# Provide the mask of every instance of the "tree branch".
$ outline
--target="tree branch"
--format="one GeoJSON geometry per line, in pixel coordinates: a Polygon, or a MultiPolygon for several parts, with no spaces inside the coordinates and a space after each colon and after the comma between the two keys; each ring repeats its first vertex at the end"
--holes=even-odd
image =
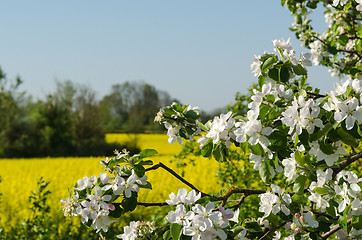
{"type": "Polygon", "coordinates": [[[260,240],[267,239],[268,236],[277,230],[284,226],[287,222],[284,222],[279,225],[267,231],[260,239],[260,240]]]}
{"type": "Polygon", "coordinates": [[[344,169],[349,165],[358,160],[361,158],[362,158],[362,151],[358,153],[348,156],[347,155],[347,159],[339,163],[339,167],[333,168],[333,178],[340,172],[344,169]]]}

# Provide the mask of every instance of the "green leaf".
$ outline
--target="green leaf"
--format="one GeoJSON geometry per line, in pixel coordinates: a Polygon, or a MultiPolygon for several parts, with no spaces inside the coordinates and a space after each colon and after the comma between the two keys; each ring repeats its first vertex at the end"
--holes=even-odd
{"type": "Polygon", "coordinates": [[[201,130],[205,131],[209,131],[209,130],[205,125],[200,122],[199,121],[198,126],[199,126],[201,130]]]}
{"type": "Polygon", "coordinates": [[[143,161],[139,162],[139,165],[153,165],[153,161],[149,160],[145,160],[147,161],[143,161]]]}
{"type": "Polygon", "coordinates": [[[172,236],[171,237],[171,232],[172,231],[168,230],[163,234],[163,240],[170,240],[172,236]]]}
{"type": "Polygon", "coordinates": [[[260,176],[264,183],[269,183],[271,180],[270,166],[267,161],[263,161],[260,166],[259,171],[260,176]]]}
{"type": "Polygon", "coordinates": [[[318,1],[308,1],[306,5],[308,7],[312,9],[316,9],[317,7],[318,1]]]}
{"type": "Polygon", "coordinates": [[[192,119],[192,120],[196,120],[200,117],[198,113],[197,112],[193,110],[190,110],[185,113],[186,117],[192,119]]]}
{"type": "Polygon", "coordinates": [[[137,195],[138,197],[137,193],[133,192],[132,193],[132,194],[130,198],[124,198],[122,202],[121,203],[122,207],[123,206],[125,212],[132,211],[136,208],[137,204],[137,195]]]}
{"type": "Polygon", "coordinates": [[[320,148],[322,152],[328,155],[330,155],[334,153],[335,152],[335,148],[329,143],[326,142],[327,138],[323,138],[325,139],[322,141],[320,141],[320,148]]]}
{"type": "Polygon", "coordinates": [[[311,142],[315,141],[319,139],[323,136],[327,134],[333,127],[331,123],[328,122],[324,127],[324,128],[319,131],[318,131],[314,133],[310,136],[310,140],[311,142]]]}
{"type": "Polygon", "coordinates": [[[352,224],[353,228],[356,228],[354,229],[358,230],[362,229],[362,215],[358,215],[360,216],[352,216],[352,224]]]}
{"type": "Polygon", "coordinates": [[[312,190],[315,192],[322,195],[322,194],[326,194],[330,191],[326,188],[320,187],[316,187],[312,190]]]}
{"type": "Polygon", "coordinates": [[[145,169],[142,165],[138,164],[136,165],[134,165],[133,168],[136,175],[140,178],[144,176],[145,174],[145,169]]]}
{"type": "Polygon", "coordinates": [[[109,216],[116,218],[120,218],[124,212],[124,209],[121,208],[119,204],[114,204],[115,208],[115,210],[113,211],[109,211],[109,216]]]}
{"type": "Polygon", "coordinates": [[[213,156],[214,157],[216,161],[221,162],[225,162],[227,160],[227,156],[228,154],[227,149],[224,144],[219,142],[219,143],[216,144],[212,152],[213,156]]]}
{"type": "Polygon", "coordinates": [[[361,52],[362,39],[355,39],[355,47],[357,52],[361,52]]]}
{"type": "Polygon", "coordinates": [[[346,144],[353,147],[357,148],[359,144],[358,143],[356,139],[342,128],[339,128],[337,131],[338,135],[341,137],[341,141],[346,144]]]}
{"type": "Polygon", "coordinates": [[[140,155],[140,158],[143,158],[150,157],[158,153],[156,150],[152,149],[146,149],[142,151],[141,151],[139,155],[140,155]]]}
{"type": "Polygon", "coordinates": [[[285,83],[289,81],[290,75],[289,70],[288,68],[283,66],[282,68],[281,66],[280,73],[280,81],[285,83]]]}
{"type": "Polygon", "coordinates": [[[211,156],[213,148],[213,143],[210,139],[203,147],[201,150],[201,155],[206,158],[212,157],[211,156]]]}
{"type": "Polygon", "coordinates": [[[304,166],[306,162],[305,163],[305,158],[299,151],[295,151],[294,156],[296,161],[300,166],[304,166]]]}
{"type": "Polygon", "coordinates": [[[141,185],[140,183],[139,187],[142,188],[148,189],[152,190],[152,186],[150,182],[148,182],[147,180],[146,185],[141,185]]]}
{"type": "Polygon", "coordinates": [[[271,68],[268,73],[268,77],[269,77],[274,80],[277,81],[279,81],[279,71],[278,69],[274,67],[275,68],[271,68]]]}
{"type": "Polygon", "coordinates": [[[258,84],[260,88],[264,85],[265,81],[265,77],[262,75],[261,74],[258,78],[258,84]]]}
{"type": "Polygon", "coordinates": [[[307,70],[300,64],[296,65],[294,65],[292,66],[293,70],[296,75],[307,75],[307,70]]]}
{"type": "Polygon", "coordinates": [[[264,154],[264,150],[260,144],[259,143],[255,145],[253,145],[249,144],[249,148],[253,154],[254,153],[256,155],[262,156],[264,154]]]}
{"type": "Polygon", "coordinates": [[[173,240],[179,240],[180,238],[182,226],[176,223],[172,223],[170,227],[170,229],[171,235],[173,240]]]}
{"type": "Polygon", "coordinates": [[[107,167],[112,169],[113,168],[119,164],[119,163],[123,163],[126,162],[124,158],[116,159],[118,158],[112,158],[108,163],[107,167]]]}
{"type": "Polygon", "coordinates": [[[271,67],[272,67],[272,65],[278,61],[278,60],[277,56],[273,55],[271,55],[262,63],[261,67],[261,71],[264,72],[271,67]]]}
{"type": "Polygon", "coordinates": [[[294,184],[293,189],[294,192],[299,195],[303,195],[304,193],[304,189],[307,181],[307,177],[303,175],[301,175],[297,177],[294,184]]]}

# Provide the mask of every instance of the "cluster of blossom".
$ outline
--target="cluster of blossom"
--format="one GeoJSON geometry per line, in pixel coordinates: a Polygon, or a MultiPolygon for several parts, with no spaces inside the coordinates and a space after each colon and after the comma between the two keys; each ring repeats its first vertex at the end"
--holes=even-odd
{"type": "Polygon", "coordinates": [[[117,238],[125,240],[133,240],[138,239],[136,238],[142,239],[145,235],[152,234],[156,229],[154,222],[142,221],[131,221],[129,225],[129,226],[124,227],[124,233],[116,236],[117,238]]]}
{"type": "Polygon", "coordinates": [[[201,193],[197,194],[194,189],[187,194],[187,189],[179,189],[178,194],[170,193],[170,200],[165,201],[170,205],[176,205],[176,210],[168,212],[167,220],[173,224],[178,224],[182,226],[181,233],[187,236],[192,236],[192,240],[201,239],[214,239],[219,238],[223,240],[227,239],[227,235],[223,229],[229,226],[229,221],[237,221],[238,214],[234,214],[232,210],[223,208],[222,206],[215,208],[214,202],[208,202],[205,207],[195,202],[201,198],[201,193]]]}
{"type": "Polygon", "coordinates": [[[106,172],[100,173],[98,177],[94,176],[88,177],[86,176],[82,179],[78,180],[76,186],[73,188],[74,192],[71,196],[66,199],[62,199],[61,202],[63,205],[63,211],[65,216],[74,216],[81,215],[81,223],[90,225],[98,232],[102,230],[107,233],[110,224],[117,220],[112,220],[109,216],[111,212],[115,210],[114,202],[121,194],[126,198],[130,198],[132,194],[139,191],[139,185],[146,185],[147,175],[140,178],[136,175],[133,169],[131,170],[131,174],[124,173],[119,166],[116,166],[112,172],[112,176],[108,176],[106,172]]]}
{"type": "Polygon", "coordinates": [[[291,198],[289,194],[282,191],[282,190],[279,186],[272,184],[271,185],[272,192],[267,192],[259,195],[260,201],[259,205],[260,203],[259,211],[264,213],[264,217],[268,217],[271,212],[275,215],[281,210],[285,215],[289,215],[290,211],[287,206],[288,205],[292,202],[291,198]]]}
{"type": "MultiPolygon", "coordinates": [[[[163,123],[164,125],[167,130],[167,136],[169,136],[168,141],[171,144],[177,140],[178,144],[182,144],[182,138],[179,133],[182,128],[185,127],[183,121],[178,119],[180,117],[181,113],[178,111],[174,111],[174,115],[173,113],[167,120],[164,119],[165,117],[164,109],[161,109],[157,114],[155,118],[155,122],[163,123]]],[[[199,121],[197,118],[193,124],[193,134],[190,135],[189,140],[192,140],[194,135],[198,135],[199,134],[201,130],[197,125],[199,121]]],[[[191,105],[187,105],[187,108],[184,110],[184,114],[187,115],[187,112],[191,111],[195,112],[199,115],[199,109],[196,105],[196,107],[191,107],[191,105]]],[[[170,107],[171,108],[174,106],[181,106],[175,102],[173,102],[170,107]]]]}

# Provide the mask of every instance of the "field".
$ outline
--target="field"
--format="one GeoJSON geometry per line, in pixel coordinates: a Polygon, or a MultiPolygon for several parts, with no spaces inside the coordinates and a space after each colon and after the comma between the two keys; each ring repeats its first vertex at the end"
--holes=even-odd
{"type": "MultiPolygon", "coordinates": [[[[2,181],[0,184],[0,192],[2,194],[0,209],[0,218],[2,226],[14,225],[29,215],[28,202],[28,197],[32,191],[36,189],[36,181],[41,177],[50,182],[49,189],[52,192],[49,199],[51,206],[51,215],[62,221],[60,199],[68,197],[68,188],[72,188],[77,180],[87,176],[98,175],[104,168],[98,163],[106,157],[89,157],[87,158],[49,158],[27,159],[4,159],[0,160],[0,174],[2,181]]],[[[176,167],[176,162],[170,163],[170,159],[176,153],[181,150],[181,146],[176,143],[172,144],[168,144],[166,135],[150,134],[129,135],[125,134],[107,134],[107,141],[113,142],[116,141],[122,143],[136,140],[142,149],[153,148],[157,150],[159,154],[151,159],[156,163],[161,162],[170,167],[177,172],[181,172],[176,167]]],[[[181,187],[186,187],[163,169],[157,169],[159,170],[147,172],[149,179],[153,186],[153,190],[143,190],[139,196],[139,201],[146,202],[163,202],[167,199],[170,192],[176,192],[181,187]]],[[[197,167],[191,166],[187,166],[187,170],[184,177],[202,191],[210,193],[218,191],[221,187],[215,184],[216,180],[215,173],[217,169],[217,162],[200,157],[197,161],[197,167]]]]}

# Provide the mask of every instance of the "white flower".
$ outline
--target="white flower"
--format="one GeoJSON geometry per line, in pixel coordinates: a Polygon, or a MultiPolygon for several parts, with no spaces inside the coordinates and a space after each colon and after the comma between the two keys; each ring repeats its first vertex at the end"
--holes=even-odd
{"type": "Polygon", "coordinates": [[[116,236],[118,238],[125,240],[135,240],[137,237],[137,233],[136,229],[138,224],[134,221],[131,221],[129,226],[124,227],[124,233],[116,236]]]}
{"type": "Polygon", "coordinates": [[[197,204],[191,209],[202,218],[198,220],[202,220],[205,224],[207,229],[209,229],[213,226],[213,222],[218,222],[222,220],[222,216],[221,212],[217,211],[213,211],[215,207],[214,203],[212,202],[208,202],[204,208],[201,204],[197,204]]]}
{"type": "Polygon", "coordinates": [[[264,217],[265,217],[269,216],[273,209],[273,205],[277,203],[278,203],[279,199],[276,195],[270,192],[267,192],[259,195],[260,201],[260,203],[259,212],[263,212],[265,213],[264,217]]]}
{"type": "Polygon", "coordinates": [[[329,168],[324,172],[318,168],[317,173],[317,182],[313,182],[311,183],[309,188],[312,190],[316,187],[323,187],[325,183],[333,179],[332,178],[333,170],[329,168]]]}
{"type": "Polygon", "coordinates": [[[358,123],[362,122],[362,108],[360,105],[359,107],[358,99],[354,97],[350,100],[346,100],[342,102],[337,102],[336,104],[336,108],[337,106],[338,110],[334,115],[334,119],[338,122],[345,120],[346,128],[347,130],[351,130],[354,126],[356,119],[358,123]]]}
{"type": "Polygon", "coordinates": [[[89,178],[86,175],[84,178],[77,181],[77,183],[78,187],[74,187],[74,190],[79,191],[81,191],[87,188],[88,188],[92,187],[94,180],[95,182],[96,177],[94,176],[93,176],[89,178]]]}
{"type": "Polygon", "coordinates": [[[139,191],[139,187],[136,183],[137,180],[139,180],[136,174],[135,175],[133,171],[132,173],[133,174],[129,176],[125,184],[124,185],[124,194],[126,198],[130,198],[132,194],[132,190],[133,192],[137,192],[139,191]]]}
{"type": "Polygon", "coordinates": [[[246,229],[245,229],[241,231],[236,237],[237,240],[248,240],[250,239],[246,237],[247,231],[246,229]]]}
{"type": "Polygon", "coordinates": [[[333,0],[332,6],[333,4],[334,7],[338,6],[339,3],[340,5],[343,6],[346,4],[348,0],[333,0]]]}
{"type": "Polygon", "coordinates": [[[253,60],[253,62],[250,67],[252,71],[253,72],[255,77],[259,77],[261,74],[261,63],[259,59],[260,59],[260,56],[255,56],[253,60]]]}
{"type": "Polygon", "coordinates": [[[335,152],[331,154],[326,154],[322,152],[317,141],[315,141],[310,144],[311,146],[309,153],[317,157],[317,161],[322,161],[323,159],[330,168],[334,163],[336,163],[341,156],[341,155],[346,154],[346,152],[342,145],[342,142],[340,141],[330,144],[335,148],[336,148],[335,152]]]}
{"type": "Polygon", "coordinates": [[[305,214],[304,215],[304,220],[307,225],[307,226],[311,227],[318,228],[319,224],[318,221],[314,220],[313,219],[313,213],[309,211],[305,214]]]}
{"type": "Polygon", "coordinates": [[[358,4],[356,8],[358,12],[359,11],[362,12],[362,0],[355,0],[357,3],[358,4]]]}
{"type": "Polygon", "coordinates": [[[166,203],[170,205],[176,205],[182,202],[181,199],[181,198],[185,198],[187,194],[187,190],[184,188],[180,188],[178,191],[177,196],[172,192],[173,193],[169,194],[170,200],[166,200],[166,203]]]}
{"type": "Polygon", "coordinates": [[[349,195],[351,195],[351,191],[348,188],[346,183],[344,181],[343,186],[342,190],[339,185],[335,185],[334,189],[337,195],[339,195],[342,199],[338,207],[338,211],[341,212],[343,212],[347,205],[348,206],[351,202],[348,196],[349,195]]]}
{"type": "Polygon", "coordinates": [[[327,201],[323,198],[322,197],[320,194],[313,192],[309,192],[312,194],[307,198],[311,201],[316,203],[316,209],[321,209],[322,212],[325,212],[325,209],[330,206],[328,202],[329,201],[327,201]]]}
{"type": "Polygon", "coordinates": [[[206,136],[208,138],[212,139],[214,144],[215,144],[221,140],[225,142],[225,145],[228,149],[230,146],[230,137],[229,133],[232,133],[232,130],[231,130],[234,126],[235,121],[232,117],[231,119],[232,112],[231,111],[226,114],[222,114],[219,116],[214,117],[213,121],[211,124],[210,129],[206,136]]]}
{"type": "Polygon", "coordinates": [[[295,160],[294,155],[294,153],[292,153],[290,158],[283,159],[282,164],[284,167],[284,174],[286,178],[287,176],[287,181],[295,180],[296,176],[296,169],[297,165],[299,166],[295,160]]]}
{"type": "Polygon", "coordinates": [[[117,221],[118,220],[113,220],[111,221],[108,216],[109,212],[108,210],[101,210],[100,212],[99,210],[97,217],[93,220],[92,227],[92,228],[96,230],[97,234],[100,230],[103,230],[105,232],[109,231],[108,230],[109,225],[113,222],[117,221]]]}
{"type": "Polygon", "coordinates": [[[178,133],[181,128],[181,126],[174,126],[172,125],[168,122],[164,122],[164,125],[168,131],[167,130],[167,134],[169,137],[168,141],[171,145],[177,138],[177,141],[180,143],[178,144],[182,144],[182,140],[178,133]]]}
{"type": "Polygon", "coordinates": [[[188,225],[189,227],[194,216],[195,215],[193,211],[188,211],[187,214],[184,205],[181,204],[176,206],[176,211],[170,211],[167,218],[170,223],[176,223],[180,225],[188,227],[188,225]]]}
{"type": "Polygon", "coordinates": [[[361,182],[362,182],[362,178],[358,178],[357,174],[351,171],[347,171],[343,170],[337,174],[337,181],[339,181],[339,179],[343,177],[343,179],[349,183],[350,184],[350,188],[357,194],[357,193],[361,192],[361,189],[358,184],[361,182]]]}
{"type": "Polygon", "coordinates": [[[201,193],[200,191],[197,195],[195,190],[191,190],[187,195],[188,196],[180,196],[181,202],[185,204],[192,204],[199,200],[201,197],[201,193]]]}

